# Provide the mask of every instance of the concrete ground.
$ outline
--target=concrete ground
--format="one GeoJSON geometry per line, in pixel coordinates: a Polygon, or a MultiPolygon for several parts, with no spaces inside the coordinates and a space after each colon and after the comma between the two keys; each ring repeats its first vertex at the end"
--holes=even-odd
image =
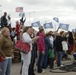
{"type": "MultiPolygon", "coordinates": [[[[38,75],[76,75],[76,72],[72,72],[62,73],[51,73],[49,68],[47,68],[46,70],[45,68],[45,73],[43,74],[37,73],[36,69],[35,72],[35,74],[38,75]]],[[[20,75],[20,70],[21,64],[19,63],[13,63],[12,66],[11,75],[20,75]]],[[[73,61],[72,60],[68,60],[66,61],[66,60],[61,62],[64,64],[69,64],[73,61]]],[[[72,56],[71,59],[73,59],[72,56]]],[[[58,70],[58,71],[62,72],[59,70],[58,70]]],[[[56,68],[56,63],[55,66],[56,68]]]]}

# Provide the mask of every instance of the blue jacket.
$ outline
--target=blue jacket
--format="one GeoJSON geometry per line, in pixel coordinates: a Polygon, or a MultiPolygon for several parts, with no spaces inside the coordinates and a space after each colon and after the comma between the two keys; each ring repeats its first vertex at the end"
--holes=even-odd
{"type": "Polygon", "coordinates": [[[53,49],[52,48],[52,44],[51,46],[50,39],[47,37],[46,36],[44,40],[45,44],[45,50],[53,49]]]}

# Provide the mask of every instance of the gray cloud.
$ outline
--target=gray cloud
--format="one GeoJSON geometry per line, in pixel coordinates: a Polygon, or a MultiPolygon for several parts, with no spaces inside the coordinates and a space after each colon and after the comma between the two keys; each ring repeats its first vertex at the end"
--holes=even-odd
{"type": "MultiPolygon", "coordinates": [[[[11,14],[11,16],[14,23],[16,19],[20,18],[19,15],[19,13],[16,13],[15,10],[16,7],[20,6],[24,7],[24,10],[27,20],[26,24],[29,24],[29,12],[32,11],[37,11],[35,13],[31,13],[30,19],[31,18],[35,20],[40,20],[41,22],[45,22],[43,21],[51,19],[56,16],[57,17],[59,18],[60,22],[68,23],[72,24],[69,26],[71,26],[71,29],[73,24],[73,27],[76,27],[75,25],[76,21],[75,22],[76,18],[76,0],[11,0],[9,3],[8,0],[0,0],[0,5],[1,3],[2,7],[0,7],[1,10],[2,8],[3,13],[5,11],[9,13],[7,14],[11,14]]],[[[31,21],[32,23],[32,20],[31,21]]]]}
{"type": "Polygon", "coordinates": [[[73,7],[71,8],[76,8],[76,0],[24,0],[22,1],[26,3],[25,4],[36,6],[34,5],[38,6],[36,5],[40,6],[39,5],[47,7],[47,6],[52,7],[50,6],[55,7],[59,7],[57,8],[65,6],[63,7],[66,7],[67,5],[68,8],[73,7]]]}
{"type": "Polygon", "coordinates": [[[65,0],[65,2],[66,6],[75,8],[76,10],[76,0],[65,0]]]}

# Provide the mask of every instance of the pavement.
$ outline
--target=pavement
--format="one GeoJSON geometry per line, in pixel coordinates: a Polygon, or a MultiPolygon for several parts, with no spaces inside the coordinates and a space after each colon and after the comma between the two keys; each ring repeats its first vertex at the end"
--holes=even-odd
{"type": "MultiPolygon", "coordinates": [[[[35,70],[35,75],[76,75],[76,72],[72,72],[62,73],[51,73],[49,68],[47,68],[46,70],[45,68],[45,73],[43,74],[37,73],[37,70],[35,70]]],[[[20,75],[20,71],[21,63],[14,63],[12,64],[11,75],[20,75]]],[[[73,57],[71,55],[71,60],[65,60],[61,62],[66,65],[67,64],[73,63],[72,62],[73,57]]],[[[55,69],[57,67],[55,63],[55,69]]],[[[61,72],[61,70],[57,70],[60,72],[61,72]]],[[[35,67],[36,69],[36,66],[35,67]]]]}

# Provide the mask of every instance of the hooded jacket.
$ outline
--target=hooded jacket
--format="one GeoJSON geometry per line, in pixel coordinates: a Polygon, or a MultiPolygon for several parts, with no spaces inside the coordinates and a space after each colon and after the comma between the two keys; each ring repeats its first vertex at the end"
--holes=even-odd
{"type": "Polygon", "coordinates": [[[44,38],[44,37],[43,33],[39,33],[38,37],[39,35],[39,38],[37,42],[38,51],[41,52],[45,50],[44,38]]]}

